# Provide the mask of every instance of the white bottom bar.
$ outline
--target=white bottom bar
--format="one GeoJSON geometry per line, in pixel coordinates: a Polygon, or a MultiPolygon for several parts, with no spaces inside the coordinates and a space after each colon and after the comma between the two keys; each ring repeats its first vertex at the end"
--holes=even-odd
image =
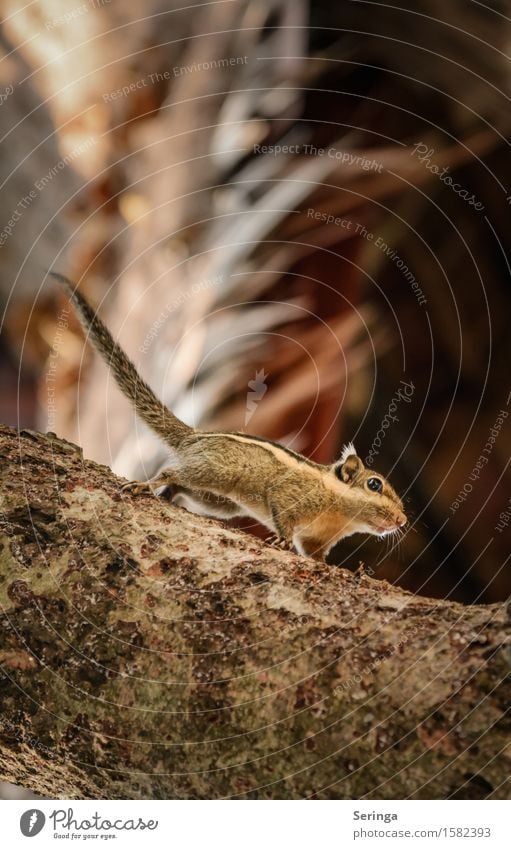
{"type": "Polygon", "coordinates": [[[2,803],[2,845],[6,847],[29,846],[37,848],[75,845],[154,848],[165,847],[203,847],[207,849],[310,849],[318,847],[400,847],[456,849],[478,847],[509,849],[511,803],[504,801],[385,801],[380,802],[328,801],[76,801],[51,800],[23,802],[17,800],[2,803]]]}

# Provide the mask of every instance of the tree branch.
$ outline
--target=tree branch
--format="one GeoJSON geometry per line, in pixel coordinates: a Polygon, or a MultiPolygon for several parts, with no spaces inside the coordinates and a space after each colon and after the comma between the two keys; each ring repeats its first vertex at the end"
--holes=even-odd
{"type": "Polygon", "coordinates": [[[393,586],[288,553],[273,550],[255,538],[191,514],[153,497],[119,493],[119,480],[106,468],[84,460],[78,448],[52,436],[0,428],[2,479],[0,592],[1,598],[0,646],[2,714],[0,721],[1,778],[54,798],[211,798],[235,796],[258,798],[444,798],[505,798],[510,759],[505,705],[509,702],[509,616],[504,605],[470,607],[413,596],[393,586]]]}

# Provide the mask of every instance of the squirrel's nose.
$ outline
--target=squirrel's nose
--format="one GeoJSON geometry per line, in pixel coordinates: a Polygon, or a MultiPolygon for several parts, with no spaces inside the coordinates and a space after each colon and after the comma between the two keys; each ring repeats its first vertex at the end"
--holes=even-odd
{"type": "Polygon", "coordinates": [[[401,527],[402,527],[407,524],[407,517],[403,514],[402,513],[400,517],[398,520],[398,526],[401,527]]]}

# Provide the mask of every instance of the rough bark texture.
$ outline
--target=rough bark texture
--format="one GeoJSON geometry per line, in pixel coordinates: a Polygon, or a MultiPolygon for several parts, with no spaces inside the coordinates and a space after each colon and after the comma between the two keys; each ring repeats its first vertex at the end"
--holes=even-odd
{"type": "Polygon", "coordinates": [[[0,738],[1,778],[25,786],[42,795],[78,798],[208,798],[213,797],[314,798],[507,798],[509,720],[504,716],[509,699],[509,614],[504,605],[470,607],[413,596],[369,577],[271,549],[254,538],[190,514],[153,497],[119,494],[119,480],[106,468],[84,460],[78,448],[50,436],[0,428],[2,503],[0,662],[2,666],[0,738]]]}

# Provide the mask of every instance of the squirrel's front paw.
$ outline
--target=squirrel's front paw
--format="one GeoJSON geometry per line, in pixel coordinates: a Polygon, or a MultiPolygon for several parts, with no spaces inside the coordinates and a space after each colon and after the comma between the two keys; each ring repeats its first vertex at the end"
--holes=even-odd
{"type": "Polygon", "coordinates": [[[293,545],[292,541],[283,538],[276,534],[272,534],[264,540],[265,542],[275,548],[279,548],[283,550],[293,550],[293,545]]]}

